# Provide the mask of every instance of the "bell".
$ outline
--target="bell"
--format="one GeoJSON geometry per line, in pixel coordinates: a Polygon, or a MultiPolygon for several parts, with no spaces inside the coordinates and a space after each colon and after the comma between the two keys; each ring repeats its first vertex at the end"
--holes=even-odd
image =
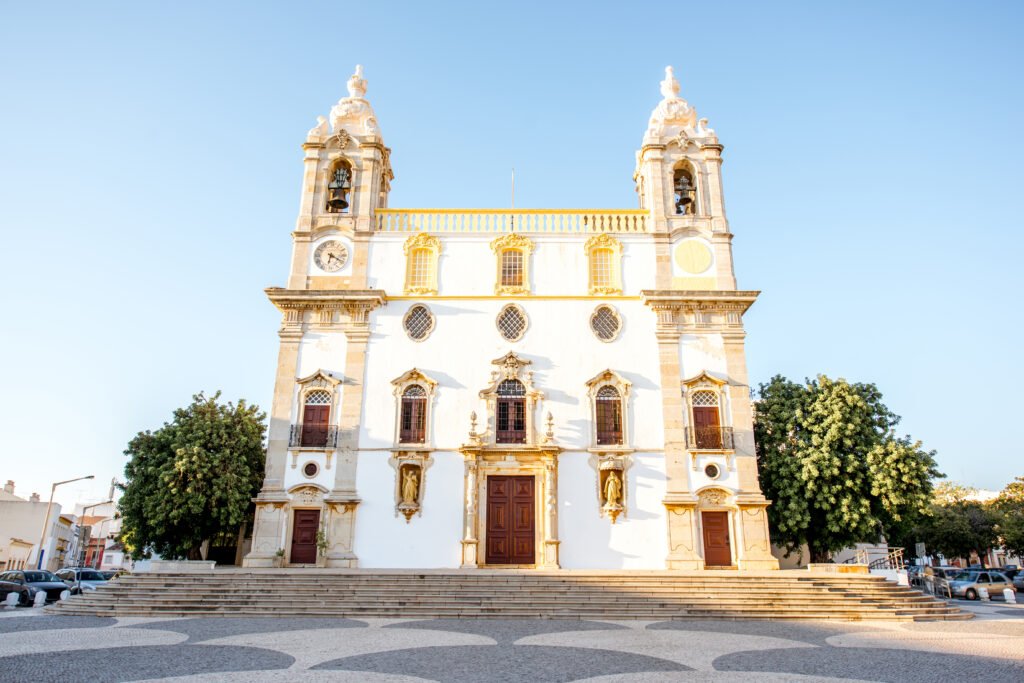
{"type": "Polygon", "coordinates": [[[329,187],[327,203],[328,210],[334,212],[340,212],[345,210],[349,205],[346,199],[346,190],[342,188],[329,187]]]}
{"type": "Polygon", "coordinates": [[[687,175],[680,175],[676,180],[674,191],[677,197],[675,206],[677,214],[683,214],[687,213],[687,208],[693,201],[691,194],[693,188],[687,175]]]}
{"type": "Polygon", "coordinates": [[[333,177],[328,186],[328,192],[327,207],[329,211],[338,212],[342,211],[349,206],[346,196],[351,187],[349,171],[343,166],[336,169],[333,177]]]}

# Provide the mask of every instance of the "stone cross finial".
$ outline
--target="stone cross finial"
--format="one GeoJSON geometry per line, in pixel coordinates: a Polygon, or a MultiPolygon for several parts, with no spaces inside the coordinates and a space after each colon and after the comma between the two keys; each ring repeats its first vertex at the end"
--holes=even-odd
{"type": "Polygon", "coordinates": [[[677,97],[680,90],[680,83],[674,78],[673,67],[667,66],[665,69],[665,79],[660,84],[660,92],[664,98],[673,98],[677,97]]]}
{"type": "Polygon", "coordinates": [[[356,65],[354,74],[349,79],[347,83],[347,87],[350,97],[357,98],[363,98],[366,93],[367,82],[363,77],[363,72],[362,65],[356,65]]]}

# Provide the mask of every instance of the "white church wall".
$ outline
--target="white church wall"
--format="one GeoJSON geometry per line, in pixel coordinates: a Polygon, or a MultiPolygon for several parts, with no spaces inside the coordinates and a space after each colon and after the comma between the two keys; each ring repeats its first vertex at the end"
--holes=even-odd
{"type": "Polygon", "coordinates": [[[466,441],[471,411],[478,413],[479,429],[486,427],[486,404],[477,394],[489,384],[493,361],[511,350],[532,362],[534,385],[546,395],[534,416],[538,432],[543,432],[546,412],[553,413],[556,440],[563,448],[590,448],[593,416],[585,382],[609,367],[632,383],[627,415],[630,444],[639,449],[660,449],[663,439],[660,375],[656,342],[651,329],[652,312],[637,300],[610,299],[624,321],[619,338],[610,344],[599,341],[590,331],[589,318],[599,301],[518,300],[530,321],[528,330],[520,342],[508,342],[500,336],[494,321],[507,300],[452,301],[424,299],[420,301],[396,300],[375,312],[366,365],[364,416],[359,445],[368,448],[390,447],[394,444],[397,406],[391,381],[414,366],[438,382],[429,425],[434,448],[453,450],[466,441]],[[408,338],[401,323],[410,306],[424,302],[437,318],[435,328],[427,340],[418,343],[408,338]]]}
{"type": "MultiPolygon", "coordinates": [[[[323,331],[307,330],[300,344],[297,362],[297,379],[308,377],[321,369],[338,379],[344,379],[344,373],[347,345],[347,339],[342,331],[323,331]]],[[[296,423],[300,420],[302,412],[298,403],[298,392],[294,392],[292,414],[296,423]]],[[[345,384],[338,384],[338,406],[342,405],[344,398],[345,384]]],[[[337,424],[337,415],[332,415],[332,423],[337,424]]]]}
{"type": "Polygon", "coordinates": [[[391,453],[379,451],[367,452],[359,452],[356,480],[357,490],[363,502],[357,507],[354,551],[358,558],[360,567],[379,568],[408,568],[413,567],[454,568],[459,566],[461,556],[463,484],[464,463],[461,454],[449,452],[433,452],[433,463],[426,472],[422,514],[413,516],[409,522],[395,512],[395,470],[387,463],[391,453]]]}
{"type": "Polygon", "coordinates": [[[563,453],[559,461],[559,527],[561,568],[570,569],[664,569],[667,550],[667,532],[663,500],[666,488],[663,456],[659,453],[634,454],[634,462],[627,474],[627,510],[613,525],[607,516],[600,516],[595,469],[588,463],[589,453],[563,453]]]}
{"type": "Polygon", "coordinates": [[[705,371],[712,375],[721,379],[728,379],[724,342],[720,333],[708,333],[706,334],[685,334],[681,336],[680,345],[680,372],[683,379],[692,378],[705,371]]]}

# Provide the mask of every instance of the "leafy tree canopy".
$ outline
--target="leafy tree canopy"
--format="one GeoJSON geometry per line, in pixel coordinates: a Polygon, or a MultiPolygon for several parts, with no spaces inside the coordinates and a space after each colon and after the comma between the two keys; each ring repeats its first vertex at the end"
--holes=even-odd
{"type": "Polygon", "coordinates": [[[821,376],[800,385],[778,375],[759,387],[755,413],[755,435],[762,492],[774,503],[767,509],[774,541],[792,551],[807,543],[814,561],[827,561],[830,553],[860,542],[875,542],[891,528],[898,527],[926,508],[931,498],[933,477],[941,477],[932,452],[923,451],[921,443],[895,435],[894,429],[900,419],[884,405],[881,393],[874,384],[854,384],[821,376]]]}
{"type": "Polygon", "coordinates": [[[1008,484],[994,502],[993,506],[999,515],[996,530],[1001,538],[1003,547],[1009,552],[1019,557],[1024,556],[1024,477],[1017,477],[1014,481],[1008,484]]]}
{"type": "Polygon", "coordinates": [[[193,396],[192,404],[174,411],[173,420],[157,430],[141,432],[131,440],[125,453],[130,459],[126,466],[119,508],[123,520],[121,541],[137,560],[154,552],[165,558],[199,559],[202,542],[222,532],[236,530],[245,518],[252,497],[259,491],[265,462],[264,444],[265,413],[241,400],[236,404],[218,402],[218,392],[210,398],[201,393],[193,396]]]}
{"type": "Polygon", "coordinates": [[[940,554],[947,558],[970,557],[972,551],[983,557],[986,550],[998,542],[996,527],[998,516],[994,507],[972,497],[976,489],[951,482],[944,482],[935,487],[933,499],[925,515],[920,517],[913,531],[914,539],[924,542],[928,554],[940,554]]]}

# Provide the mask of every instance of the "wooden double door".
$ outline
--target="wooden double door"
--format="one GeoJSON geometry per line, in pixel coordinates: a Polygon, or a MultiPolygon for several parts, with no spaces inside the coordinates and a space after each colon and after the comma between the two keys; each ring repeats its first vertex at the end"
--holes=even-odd
{"type": "Polygon", "coordinates": [[[705,567],[727,567],[732,566],[732,557],[729,528],[728,512],[722,511],[703,511],[701,515],[705,567]]]}
{"type": "Polygon", "coordinates": [[[487,477],[486,491],[487,497],[486,542],[485,563],[489,565],[535,565],[535,480],[533,476],[501,476],[493,475],[487,477]]]}
{"type": "Polygon", "coordinates": [[[290,564],[314,564],[317,560],[316,534],[319,528],[320,510],[312,509],[295,509],[293,515],[293,527],[290,558],[290,564]]]}

